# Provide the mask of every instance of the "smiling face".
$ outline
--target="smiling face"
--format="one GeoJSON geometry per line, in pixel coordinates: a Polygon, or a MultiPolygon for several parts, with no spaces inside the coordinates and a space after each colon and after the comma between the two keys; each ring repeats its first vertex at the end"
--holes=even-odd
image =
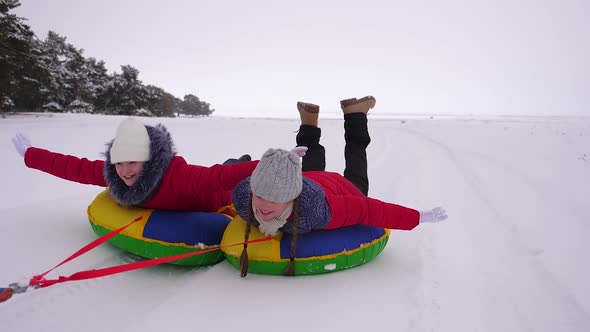
{"type": "Polygon", "coordinates": [[[116,171],[118,175],[124,182],[129,187],[133,185],[138,179],[140,174],[143,169],[145,162],[120,162],[115,164],[116,171]]]}
{"type": "Polygon", "coordinates": [[[272,219],[281,215],[285,210],[291,201],[280,203],[272,202],[264,199],[258,196],[253,194],[252,197],[252,203],[255,208],[258,215],[264,221],[268,221],[272,219]]]}

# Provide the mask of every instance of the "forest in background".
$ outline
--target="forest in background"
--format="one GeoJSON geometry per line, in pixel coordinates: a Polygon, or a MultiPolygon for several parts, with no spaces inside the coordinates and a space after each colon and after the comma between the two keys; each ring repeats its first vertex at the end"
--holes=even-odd
{"type": "Polygon", "coordinates": [[[139,78],[140,70],[130,65],[121,65],[121,72],[108,73],[103,60],[84,56],[84,51],[67,42],[67,38],[50,30],[44,40],[39,39],[26,23],[26,19],[12,14],[11,10],[20,6],[19,0],[0,0],[0,113],[9,112],[28,112],[32,111],[86,113],[172,117],[181,114],[196,116],[202,115],[209,116],[214,112],[209,103],[202,101],[194,94],[185,95],[181,100],[158,86],[143,83],[139,78]]]}

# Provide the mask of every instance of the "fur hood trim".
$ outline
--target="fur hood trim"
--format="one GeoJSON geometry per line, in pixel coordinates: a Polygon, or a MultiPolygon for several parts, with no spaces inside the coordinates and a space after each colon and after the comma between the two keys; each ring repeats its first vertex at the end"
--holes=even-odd
{"type": "Polygon", "coordinates": [[[111,164],[110,155],[110,150],[113,144],[113,140],[106,144],[107,148],[104,154],[106,160],[104,168],[104,177],[108,185],[111,196],[121,205],[131,207],[141,206],[144,203],[150,200],[157,191],[169,165],[176,153],[171,136],[165,126],[159,124],[154,126],[145,125],[150,141],[150,159],[145,163],[137,181],[129,188],[118,175],[114,164],[111,164]]]}

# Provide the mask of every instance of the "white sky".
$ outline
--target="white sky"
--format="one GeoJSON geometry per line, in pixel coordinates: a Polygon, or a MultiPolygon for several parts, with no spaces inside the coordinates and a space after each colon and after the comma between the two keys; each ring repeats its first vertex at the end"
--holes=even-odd
{"type": "Polygon", "coordinates": [[[38,36],[44,39],[49,28],[67,37],[76,47],[85,49],[85,55],[104,60],[111,71],[119,70],[121,65],[130,64],[138,68],[143,82],[160,86],[178,97],[192,93],[211,103],[218,115],[297,117],[295,102],[301,100],[321,104],[324,116],[339,115],[338,101],[343,98],[372,94],[376,96],[382,112],[424,114],[587,114],[590,107],[590,37],[590,2],[583,0],[513,0],[323,1],[182,1],[114,0],[92,1],[64,0],[24,0],[15,13],[29,19],[29,23],[38,36]]]}
{"type": "MultiPolygon", "coordinates": [[[[588,260],[590,229],[588,203],[590,195],[590,118],[488,118],[481,120],[476,118],[422,119],[369,119],[372,142],[368,149],[370,196],[420,209],[444,206],[450,218],[440,223],[420,225],[412,231],[393,231],[386,247],[376,259],[360,267],[324,275],[292,278],[250,274],[245,279],[226,261],[212,267],[195,269],[161,266],[98,279],[70,282],[16,295],[6,303],[0,303],[0,330],[14,332],[67,331],[76,332],[273,331],[289,332],[316,331],[360,332],[370,331],[439,332],[477,331],[482,332],[587,332],[590,325],[590,271],[588,260]]],[[[0,177],[0,288],[42,273],[96,238],[89,225],[86,207],[103,188],[70,182],[26,167],[9,140],[17,131],[27,133],[34,146],[98,160],[105,142],[113,137],[121,117],[59,114],[52,116],[10,116],[0,120],[0,151],[3,167],[0,177]]],[[[257,159],[271,144],[276,147],[293,147],[298,121],[286,119],[239,119],[213,116],[209,118],[141,119],[151,124],[162,122],[169,128],[181,155],[192,163],[207,165],[247,152],[257,159]]],[[[103,245],[55,270],[47,278],[132,262],[135,258],[109,245],[103,245]]],[[[342,172],[344,144],[342,120],[323,120],[321,124],[328,170],[342,172]]]]}

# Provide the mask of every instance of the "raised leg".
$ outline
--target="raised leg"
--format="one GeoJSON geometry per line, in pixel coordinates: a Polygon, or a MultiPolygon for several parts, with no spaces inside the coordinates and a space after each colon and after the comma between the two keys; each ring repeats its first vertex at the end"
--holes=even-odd
{"type": "Polygon", "coordinates": [[[345,164],[344,177],[353,183],[364,195],[368,195],[369,185],[367,170],[368,167],[366,149],[371,140],[368,130],[367,112],[376,105],[375,97],[369,96],[359,99],[354,98],[342,100],[341,105],[344,114],[345,146],[345,164]]]}
{"type": "Polygon", "coordinates": [[[299,131],[296,137],[296,142],[297,146],[306,146],[308,150],[302,160],[302,171],[324,171],[326,166],[325,159],[325,148],[320,144],[321,130],[318,126],[319,106],[310,103],[298,102],[297,106],[301,119],[301,123],[299,131]]]}

